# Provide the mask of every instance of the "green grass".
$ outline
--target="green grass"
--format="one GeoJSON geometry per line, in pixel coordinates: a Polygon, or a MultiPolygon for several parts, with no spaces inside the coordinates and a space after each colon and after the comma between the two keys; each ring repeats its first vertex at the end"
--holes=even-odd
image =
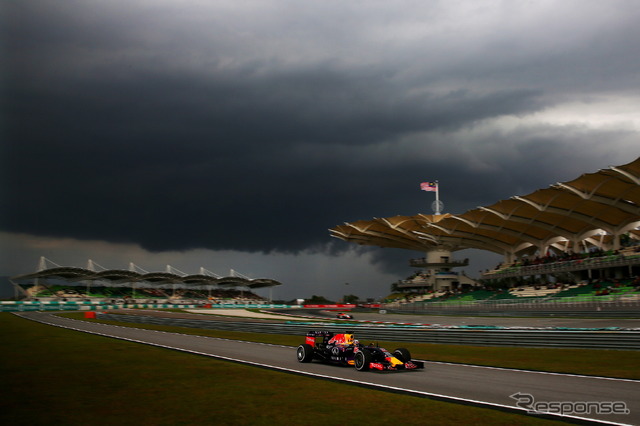
{"type": "Polygon", "coordinates": [[[396,424],[411,425],[447,425],[454,424],[529,425],[548,424],[552,422],[533,416],[526,416],[362,388],[355,386],[282,373],[144,345],[102,337],[44,325],[20,318],[8,313],[0,313],[0,337],[4,345],[0,355],[0,373],[3,380],[3,395],[0,399],[0,423],[15,425],[200,425],[223,424],[227,425],[322,424],[365,422],[370,425],[396,424]]]}

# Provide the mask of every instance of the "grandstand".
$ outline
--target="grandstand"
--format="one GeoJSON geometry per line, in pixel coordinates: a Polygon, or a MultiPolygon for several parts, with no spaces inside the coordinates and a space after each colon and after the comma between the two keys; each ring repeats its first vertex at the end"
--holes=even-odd
{"type": "Polygon", "coordinates": [[[229,303],[246,304],[266,301],[251,290],[261,288],[272,288],[282,283],[266,278],[252,279],[231,269],[229,276],[221,276],[201,267],[198,274],[189,275],[169,265],[161,272],[149,272],[130,262],[128,270],[106,269],[90,259],[86,268],[61,266],[41,256],[37,271],[9,278],[16,291],[17,299],[49,301],[87,301],[135,304],[176,304],[229,303]]]}
{"type": "Polygon", "coordinates": [[[357,244],[399,248],[424,252],[425,257],[409,260],[409,266],[419,269],[409,277],[394,284],[394,291],[403,293],[402,297],[392,296],[392,303],[453,304],[539,303],[583,300],[587,298],[636,300],[640,292],[640,201],[640,157],[630,163],[582,175],[571,181],[558,183],[524,196],[514,196],[488,206],[479,207],[457,215],[447,213],[431,215],[399,216],[346,223],[330,229],[331,236],[357,244]],[[494,269],[485,271],[479,280],[474,280],[461,273],[454,272],[453,268],[468,266],[468,259],[454,260],[450,254],[468,248],[492,251],[503,256],[503,262],[494,269]]]}

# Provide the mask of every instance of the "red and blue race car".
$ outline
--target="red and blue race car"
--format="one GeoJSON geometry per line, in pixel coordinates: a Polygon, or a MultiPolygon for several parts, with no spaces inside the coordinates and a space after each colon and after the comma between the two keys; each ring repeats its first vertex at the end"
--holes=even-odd
{"type": "Polygon", "coordinates": [[[298,361],[302,363],[310,362],[315,359],[320,361],[353,366],[359,371],[366,371],[371,369],[383,371],[394,370],[411,370],[424,368],[424,362],[412,360],[410,352],[405,348],[397,348],[392,353],[376,344],[365,345],[354,339],[353,333],[342,333],[336,334],[329,331],[309,331],[306,335],[305,343],[298,346],[296,353],[298,361]]]}

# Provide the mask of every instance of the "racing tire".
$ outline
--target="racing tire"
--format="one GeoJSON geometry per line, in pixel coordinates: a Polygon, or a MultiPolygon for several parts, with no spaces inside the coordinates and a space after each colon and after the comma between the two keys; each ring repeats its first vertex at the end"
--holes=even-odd
{"type": "Polygon", "coordinates": [[[358,352],[357,352],[354,358],[354,366],[357,371],[368,371],[373,358],[371,352],[367,349],[362,349],[358,352]]]}
{"type": "Polygon", "coordinates": [[[312,346],[310,345],[305,343],[298,346],[296,353],[297,358],[298,362],[305,363],[311,362],[313,358],[314,354],[314,351],[312,346]]]}
{"type": "Polygon", "coordinates": [[[405,363],[411,360],[411,355],[409,351],[405,348],[398,348],[394,350],[393,355],[397,358],[404,363],[405,363]]]}

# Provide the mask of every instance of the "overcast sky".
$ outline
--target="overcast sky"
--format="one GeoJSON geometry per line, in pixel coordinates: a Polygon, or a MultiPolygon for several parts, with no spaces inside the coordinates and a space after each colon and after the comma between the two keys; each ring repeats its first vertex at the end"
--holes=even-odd
{"type": "MultiPolygon", "coordinates": [[[[422,253],[387,249],[361,249],[329,236],[328,229],[344,222],[397,215],[430,214],[434,194],[419,191],[419,182],[438,179],[446,212],[458,213],[638,158],[640,148],[640,1],[623,1],[275,1],[61,0],[56,2],[24,0],[3,5],[1,28],[3,63],[1,74],[1,169],[0,276],[31,272],[42,255],[63,266],[84,266],[90,258],[107,268],[127,268],[130,261],[149,271],[163,270],[167,264],[191,274],[201,266],[223,276],[233,269],[254,278],[274,278],[285,284],[273,292],[275,298],[309,297],[315,293],[336,299],[346,293],[375,298],[388,294],[391,283],[412,273],[406,260],[422,253]]],[[[501,259],[480,251],[471,253],[470,276],[501,259]]]]}

